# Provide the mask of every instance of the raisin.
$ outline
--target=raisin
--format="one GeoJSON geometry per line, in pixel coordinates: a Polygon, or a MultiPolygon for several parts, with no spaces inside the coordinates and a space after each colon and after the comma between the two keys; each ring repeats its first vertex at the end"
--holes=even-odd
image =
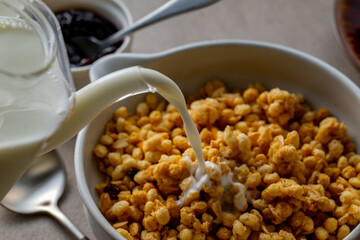
{"type": "Polygon", "coordinates": [[[110,183],[104,188],[103,192],[104,192],[108,193],[111,199],[116,200],[118,199],[118,195],[120,191],[120,190],[117,185],[115,185],[110,183]]]}
{"type": "Polygon", "coordinates": [[[138,169],[136,168],[131,168],[127,171],[127,175],[133,180],[134,180],[134,177],[138,171],[138,169]]]}

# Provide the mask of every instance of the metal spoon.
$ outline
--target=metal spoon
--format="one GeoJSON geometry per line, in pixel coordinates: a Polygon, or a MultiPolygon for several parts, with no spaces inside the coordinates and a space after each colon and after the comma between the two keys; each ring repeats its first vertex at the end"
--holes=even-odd
{"type": "Polygon", "coordinates": [[[88,240],[71,222],[61,211],[58,206],[58,201],[63,193],[65,187],[66,177],[65,169],[58,153],[54,150],[43,155],[34,161],[26,172],[12,188],[1,202],[2,206],[14,212],[22,214],[47,213],[51,215],[67,228],[78,240],[88,240]]]}
{"type": "Polygon", "coordinates": [[[146,26],[167,18],[189,11],[201,8],[220,1],[221,0],[170,0],[154,11],[142,18],[132,25],[125,28],[113,34],[104,40],[100,40],[94,37],[90,36],[85,37],[81,36],[73,37],[71,41],[74,45],[80,49],[84,53],[86,57],[90,57],[94,56],[102,50],[111,45],[118,42],[126,35],[146,26]]]}

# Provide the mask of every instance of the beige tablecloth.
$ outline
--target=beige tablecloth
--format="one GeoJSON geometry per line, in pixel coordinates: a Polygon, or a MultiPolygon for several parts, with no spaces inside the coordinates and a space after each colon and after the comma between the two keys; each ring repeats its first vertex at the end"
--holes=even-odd
{"type": "MultiPolygon", "coordinates": [[[[131,52],[142,53],[150,53],[162,51],[176,46],[205,40],[228,39],[239,39],[263,41],[279,44],[294,48],[310,54],[328,63],[338,69],[360,86],[360,73],[349,60],[338,44],[333,31],[334,0],[225,0],[206,8],[170,19],[142,30],[135,33],[131,52]]],[[[0,240],[49,240],[55,240],[72,239],[72,235],[63,228],[53,219],[45,215],[25,216],[12,213],[0,207],[0,240]]],[[[65,193],[60,201],[60,207],[63,211],[90,239],[94,239],[85,214],[75,182],[73,162],[73,157],[75,138],[58,148],[65,161],[68,175],[68,181],[65,193]]],[[[162,4],[166,0],[124,0],[132,13],[134,20],[138,19],[162,4]]]]}

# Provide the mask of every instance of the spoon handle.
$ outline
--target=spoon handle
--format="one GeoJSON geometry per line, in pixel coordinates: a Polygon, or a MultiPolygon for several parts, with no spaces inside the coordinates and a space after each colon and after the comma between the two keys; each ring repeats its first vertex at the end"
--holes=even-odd
{"type": "Polygon", "coordinates": [[[58,207],[57,205],[48,205],[46,208],[46,212],[48,213],[56,219],[64,226],[79,240],[89,240],[72,222],[68,219],[66,215],[64,215],[58,207]]]}
{"type": "Polygon", "coordinates": [[[108,46],[118,41],[127,34],[144,27],[151,24],[172,16],[192,10],[198,9],[214,3],[220,0],[170,0],[159,8],[142,18],[135,23],[131,26],[127,28],[112,35],[102,42],[104,45],[108,46]]]}

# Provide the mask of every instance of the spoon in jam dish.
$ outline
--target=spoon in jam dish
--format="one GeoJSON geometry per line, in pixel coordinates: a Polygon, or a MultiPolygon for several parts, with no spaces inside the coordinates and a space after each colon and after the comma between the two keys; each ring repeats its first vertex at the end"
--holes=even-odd
{"type": "Polygon", "coordinates": [[[107,47],[112,45],[120,41],[124,36],[144,27],[170,17],[193,10],[201,8],[220,1],[221,0],[171,0],[152,12],[139,20],[134,24],[124,28],[108,37],[106,39],[100,40],[94,37],[90,36],[76,36],[71,39],[71,43],[83,52],[86,57],[92,57],[107,47]]]}
{"type": "Polygon", "coordinates": [[[59,199],[63,193],[65,187],[66,177],[65,169],[58,153],[54,150],[41,156],[33,162],[25,173],[12,188],[1,202],[1,205],[11,211],[16,213],[25,214],[48,213],[56,219],[72,233],[75,239],[82,240],[89,240],[85,235],[78,230],[76,226],[62,213],[57,204],[59,199]]]}

